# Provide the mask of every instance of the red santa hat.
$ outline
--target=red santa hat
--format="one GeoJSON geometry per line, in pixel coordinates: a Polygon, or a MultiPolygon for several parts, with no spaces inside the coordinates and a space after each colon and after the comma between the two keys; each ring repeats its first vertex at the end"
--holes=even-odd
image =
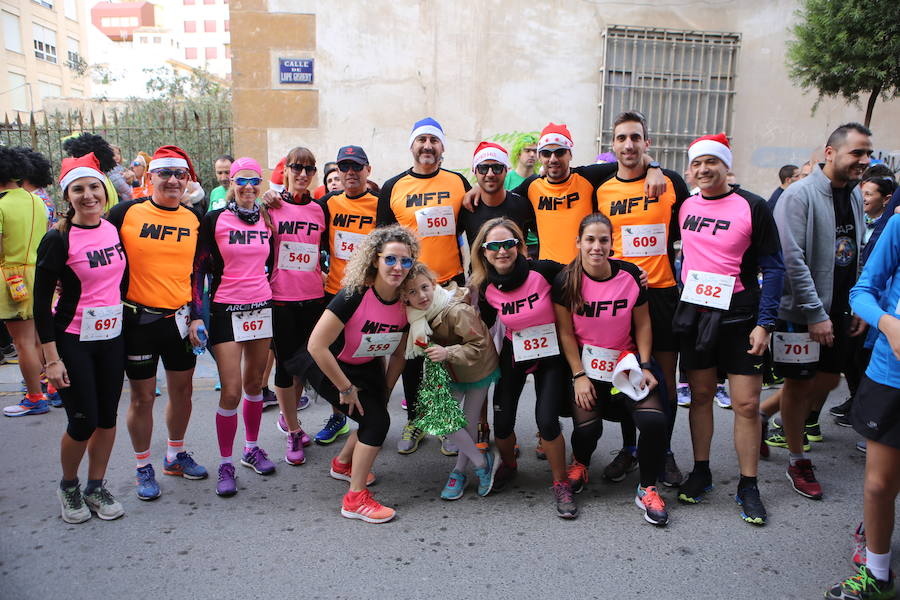
{"type": "Polygon", "coordinates": [[[482,141],[476,148],[473,158],[473,171],[482,162],[486,160],[494,160],[504,165],[509,169],[511,165],[509,155],[506,149],[500,145],[492,142],[482,141]]]}
{"type": "Polygon", "coordinates": [[[100,169],[99,161],[92,152],[77,158],[67,157],[62,160],[59,184],[63,193],[72,182],[83,177],[93,177],[97,179],[102,183],[105,181],[105,176],[100,169]]]}
{"type": "Polygon", "coordinates": [[[283,157],[277,164],[271,174],[269,188],[279,193],[284,190],[284,169],[286,161],[286,157],[283,157]]]}
{"type": "Polygon", "coordinates": [[[197,176],[189,157],[185,151],[178,147],[173,145],[160,146],[157,150],[156,150],[148,167],[149,171],[165,168],[183,168],[188,170],[192,181],[197,181],[197,176]]]}
{"type": "Polygon", "coordinates": [[[688,156],[689,162],[700,156],[710,155],[719,158],[730,169],[732,166],[733,160],[729,142],[724,132],[713,135],[705,135],[698,138],[691,142],[688,151],[688,156]]]}
{"type": "Polygon", "coordinates": [[[571,150],[574,146],[571,134],[565,124],[555,124],[551,122],[541,131],[541,136],[538,145],[538,151],[542,150],[550,146],[555,146],[571,150]]]}

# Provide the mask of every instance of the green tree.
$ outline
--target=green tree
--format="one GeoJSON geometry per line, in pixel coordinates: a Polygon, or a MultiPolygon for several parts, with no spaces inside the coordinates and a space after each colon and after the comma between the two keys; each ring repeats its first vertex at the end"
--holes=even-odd
{"type": "Polygon", "coordinates": [[[857,103],[862,95],[868,96],[864,125],[869,126],[876,101],[880,96],[885,102],[900,95],[900,3],[895,0],[801,0],[801,6],[795,13],[800,22],[791,28],[794,39],[788,43],[787,62],[790,78],[804,90],[816,89],[818,97],[813,107],[814,112],[823,97],[843,97],[846,101],[857,103]]]}

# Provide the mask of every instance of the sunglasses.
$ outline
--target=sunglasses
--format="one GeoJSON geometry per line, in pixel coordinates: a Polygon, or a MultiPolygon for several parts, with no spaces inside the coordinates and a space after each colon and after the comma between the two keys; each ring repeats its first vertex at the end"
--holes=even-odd
{"type": "Polygon", "coordinates": [[[144,163],[143,163],[139,161],[132,161],[131,166],[144,166],[144,163]]]}
{"type": "Polygon", "coordinates": [[[510,238],[504,240],[485,242],[481,245],[484,249],[495,252],[504,249],[508,250],[518,246],[521,241],[515,238],[510,238]]]}
{"type": "Polygon", "coordinates": [[[497,163],[492,164],[480,164],[476,166],[476,170],[478,174],[486,175],[489,170],[495,174],[499,175],[506,169],[505,165],[497,163]]]}
{"type": "Polygon", "coordinates": [[[349,171],[360,172],[364,169],[366,165],[361,164],[350,161],[346,162],[342,162],[337,165],[340,172],[345,173],[349,171]]]}
{"type": "Polygon", "coordinates": [[[188,171],[180,169],[156,169],[158,170],[151,171],[163,180],[167,180],[174,176],[177,180],[183,180],[187,179],[188,175],[188,171]]]}
{"type": "Polygon", "coordinates": [[[564,156],[568,150],[564,148],[559,148],[554,150],[541,150],[540,153],[541,157],[548,158],[552,155],[558,158],[560,158],[564,156]]]}
{"type": "Polygon", "coordinates": [[[411,257],[405,257],[399,258],[394,255],[390,255],[378,254],[383,258],[385,265],[389,267],[393,267],[397,264],[398,260],[402,269],[406,270],[410,269],[413,265],[414,261],[411,257]]]}
{"type": "Polygon", "coordinates": [[[262,181],[260,177],[254,177],[250,178],[242,177],[238,177],[233,180],[238,187],[242,187],[247,185],[254,186],[259,186],[262,181]]]}
{"type": "Polygon", "coordinates": [[[317,171],[317,167],[314,165],[304,165],[297,163],[293,163],[287,165],[294,173],[299,174],[305,171],[308,176],[314,175],[317,171]]]}

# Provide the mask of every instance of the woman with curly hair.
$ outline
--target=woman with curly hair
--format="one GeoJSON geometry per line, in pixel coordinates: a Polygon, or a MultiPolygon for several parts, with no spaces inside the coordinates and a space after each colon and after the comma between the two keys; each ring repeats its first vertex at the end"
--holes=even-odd
{"type": "Polygon", "coordinates": [[[343,498],[341,515],[375,524],[390,521],[395,515],[394,509],[382,505],[373,498],[366,488],[376,480],[370,470],[389,430],[390,422],[387,406],[390,393],[405,366],[407,317],[405,305],[400,300],[401,287],[419,252],[419,244],[412,231],[397,225],[373,230],[348,261],[341,291],[331,301],[311,334],[300,371],[317,393],[358,423],[358,430],[352,433],[337,457],[331,461],[331,477],[351,482],[350,488],[343,498]],[[381,357],[390,356],[386,371],[381,357]]]}
{"type": "Polygon", "coordinates": [[[18,147],[13,149],[19,151],[26,159],[30,166],[27,172],[22,179],[22,187],[40,198],[46,206],[48,217],[48,226],[51,226],[57,222],[58,218],[56,214],[55,204],[45,189],[54,184],[53,179],[51,163],[44,155],[27,147],[18,147]]]}

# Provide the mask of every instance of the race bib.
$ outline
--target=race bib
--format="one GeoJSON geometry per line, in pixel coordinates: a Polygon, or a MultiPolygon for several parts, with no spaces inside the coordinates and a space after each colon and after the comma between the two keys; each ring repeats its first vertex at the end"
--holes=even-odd
{"type": "Polygon", "coordinates": [[[690,270],[687,275],[683,291],[680,300],[690,303],[711,308],[726,310],[729,308],[736,277],[700,271],[690,270]]]}
{"type": "Polygon", "coordinates": [[[181,338],[184,339],[188,334],[190,323],[190,309],[188,305],[184,305],[176,311],[174,318],[181,338]]]}
{"type": "Polygon", "coordinates": [[[456,236],[456,223],[453,208],[449,206],[437,206],[421,209],[415,212],[419,237],[430,237],[450,235],[456,236]]]}
{"type": "Polygon", "coordinates": [[[334,256],[340,259],[349,260],[353,252],[366,239],[367,235],[356,233],[336,230],[334,241],[334,256]]]}
{"type": "Polygon", "coordinates": [[[651,224],[647,225],[637,225],[625,226],[621,227],[623,255],[627,257],[654,256],[666,254],[666,226],[662,224],[651,224]]]}
{"type": "Polygon", "coordinates": [[[611,382],[613,378],[613,371],[620,355],[620,351],[585,344],[583,348],[582,353],[582,364],[585,372],[588,378],[598,381],[611,382]]]}
{"type": "Polygon", "coordinates": [[[383,332],[385,333],[366,334],[362,335],[359,345],[353,355],[354,358],[389,356],[396,350],[403,336],[403,332],[383,332]]]}
{"type": "Polygon", "coordinates": [[[91,341],[112,339],[120,335],[122,328],[122,319],[123,309],[122,304],[99,307],[86,307],[83,311],[79,341],[91,341]]]}
{"type": "Polygon", "coordinates": [[[272,337],[272,313],[271,308],[266,308],[241,312],[232,312],[232,324],[234,341],[239,342],[247,341],[272,337]]]}
{"type": "Polygon", "coordinates": [[[515,361],[519,362],[558,355],[560,352],[555,323],[533,326],[511,333],[515,361]]]}
{"type": "Polygon", "coordinates": [[[319,253],[319,247],[314,244],[286,241],[281,241],[279,247],[278,268],[284,270],[307,271],[313,271],[317,268],[319,253]]]}
{"type": "Polygon", "coordinates": [[[777,332],[773,334],[772,343],[774,358],[775,362],[801,364],[818,362],[820,353],[820,344],[816,342],[812,341],[808,333],[797,333],[777,332]]]}

